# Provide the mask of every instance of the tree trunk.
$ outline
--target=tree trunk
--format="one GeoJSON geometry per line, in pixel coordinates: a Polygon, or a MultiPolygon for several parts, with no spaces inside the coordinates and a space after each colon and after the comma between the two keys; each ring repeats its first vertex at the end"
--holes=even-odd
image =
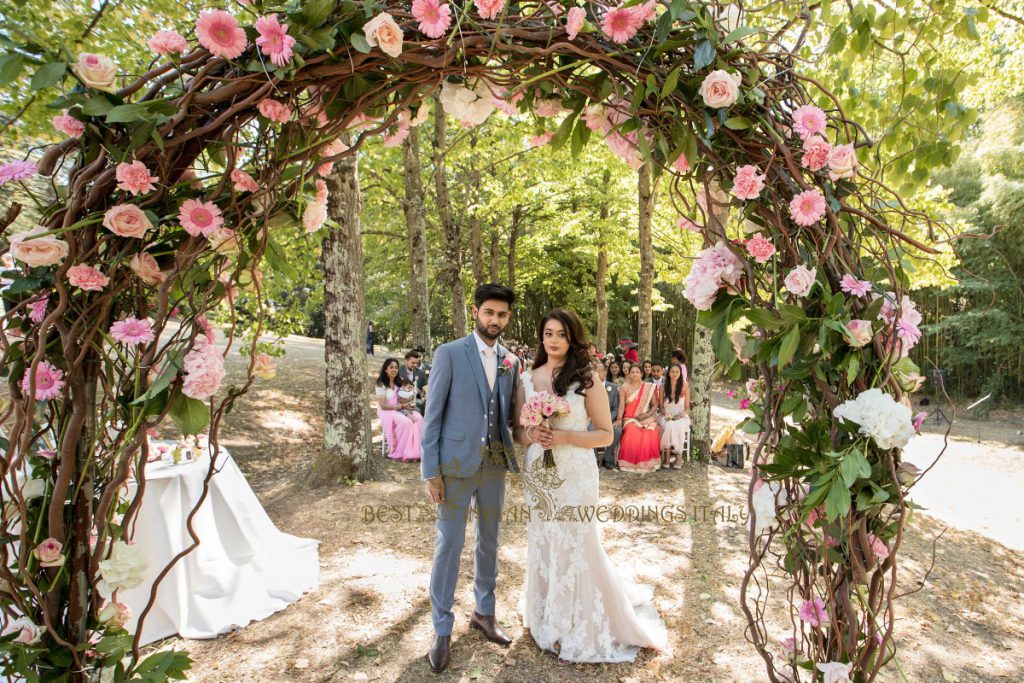
{"type": "Polygon", "coordinates": [[[455,220],[451,209],[450,196],[446,174],[446,118],[439,96],[435,96],[434,117],[435,122],[433,156],[435,175],[435,185],[439,215],[445,239],[445,267],[446,283],[450,291],[452,310],[452,324],[453,338],[460,338],[466,334],[467,325],[465,295],[462,280],[461,228],[455,220]]]}
{"type": "Polygon", "coordinates": [[[353,154],[338,161],[327,181],[329,192],[328,214],[338,223],[339,228],[329,230],[322,240],[324,279],[326,390],[324,445],[314,461],[309,476],[311,485],[331,485],[349,479],[383,479],[383,472],[378,461],[372,455],[367,357],[365,350],[365,299],[360,218],[361,204],[357,164],[357,155],[353,154]]]}
{"type": "MultiPolygon", "coordinates": [[[[711,383],[715,361],[712,343],[712,331],[699,323],[699,319],[695,317],[690,376],[692,435],[692,442],[696,458],[709,458],[712,438],[710,422],[711,412],[711,383]]],[[[709,208],[709,234],[722,235],[728,216],[728,205],[722,206],[705,195],[709,208]]]]}
{"type": "Polygon", "coordinates": [[[409,284],[412,346],[430,350],[429,293],[426,260],[426,241],[424,195],[421,173],[418,127],[413,127],[403,144],[405,196],[403,206],[407,225],[410,271],[409,284]]]}
{"type": "Polygon", "coordinates": [[[481,229],[481,220],[479,216],[475,214],[470,218],[470,244],[472,267],[474,282],[476,288],[485,283],[484,258],[484,253],[481,229]]]}
{"type": "Polygon", "coordinates": [[[654,258],[651,231],[651,222],[654,209],[655,183],[651,178],[652,170],[650,164],[646,163],[639,169],[639,205],[638,209],[640,264],[640,268],[637,301],[638,305],[638,352],[641,361],[651,358],[652,346],[652,296],[654,273],[654,258]]]}
{"type": "Polygon", "coordinates": [[[507,281],[505,284],[514,291],[516,279],[516,250],[522,216],[522,207],[518,205],[513,209],[509,240],[507,259],[507,281]]]}
{"type": "MultiPolygon", "coordinates": [[[[608,269],[608,262],[606,246],[602,234],[599,248],[596,281],[596,312],[597,316],[596,339],[595,343],[599,352],[607,353],[608,309],[606,291],[606,284],[608,269]]],[[[602,182],[602,202],[600,206],[600,223],[602,232],[607,226],[607,220],[609,211],[607,198],[610,181],[610,169],[605,169],[602,182]]]]}
{"type": "Polygon", "coordinates": [[[490,239],[490,282],[496,283],[500,281],[499,252],[499,234],[497,228],[491,232],[490,239]]]}

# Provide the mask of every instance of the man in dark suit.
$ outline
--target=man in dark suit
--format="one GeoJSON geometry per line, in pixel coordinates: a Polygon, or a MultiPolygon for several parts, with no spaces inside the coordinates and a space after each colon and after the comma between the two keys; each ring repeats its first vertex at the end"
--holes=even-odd
{"type": "Polygon", "coordinates": [[[611,445],[605,448],[595,449],[599,464],[608,469],[618,469],[618,451],[622,430],[622,426],[618,419],[619,395],[619,386],[615,383],[607,380],[607,367],[602,363],[595,363],[594,367],[603,383],[608,396],[610,410],[614,431],[614,439],[611,445]]]}

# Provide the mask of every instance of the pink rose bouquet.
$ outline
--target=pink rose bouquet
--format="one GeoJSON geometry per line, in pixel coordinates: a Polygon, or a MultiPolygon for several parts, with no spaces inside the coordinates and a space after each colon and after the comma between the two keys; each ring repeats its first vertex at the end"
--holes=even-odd
{"type": "MultiPolygon", "coordinates": [[[[570,415],[570,408],[568,402],[562,397],[546,391],[542,391],[533,395],[524,405],[521,412],[522,423],[528,427],[541,425],[548,426],[547,421],[551,418],[570,415]]],[[[552,449],[544,449],[544,468],[551,468],[555,466],[552,449]]]]}

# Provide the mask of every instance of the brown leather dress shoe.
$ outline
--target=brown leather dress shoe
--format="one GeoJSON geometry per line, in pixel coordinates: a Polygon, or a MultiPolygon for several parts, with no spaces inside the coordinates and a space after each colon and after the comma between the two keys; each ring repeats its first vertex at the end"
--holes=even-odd
{"type": "Polygon", "coordinates": [[[493,615],[480,615],[474,611],[470,621],[470,626],[478,629],[482,631],[487,639],[504,646],[510,645],[513,641],[503,631],[493,615]]]}
{"type": "Polygon", "coordinates": [[[441,636],[437,635],[427,655],[428,662],[433,673],[441,673],[449,666],[450,660],[450,635],[441,636]]]}

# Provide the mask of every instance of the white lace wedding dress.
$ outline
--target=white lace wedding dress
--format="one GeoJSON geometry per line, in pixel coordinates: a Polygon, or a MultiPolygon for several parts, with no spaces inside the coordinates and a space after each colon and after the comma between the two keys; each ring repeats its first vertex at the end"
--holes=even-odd
{"type": "MultiPolygon", "coordinates": [[[[528,545],[525,585],[519,603],[519,611],[535,642],[543,649],[558,653],[561,660],[590,663],[634,661],[641,646],[667,651],[667,630],[652,603],[653,587],[635,584],[617,575],[601,544],[600,531],[595,515],[598,504],[598,469],[593,449],[565,445],[553,449],[556,468],[543,468],[543,448],[534,443],[527,451],[523,470],[526,502],[530,509],[527,529],[528,545]]],[[[570,415],[552,420],[553,428],[585,431],[589,423],[583,396],[575,393],[575,384],[566,397],[570,405],[570,415]]],[[[527,399],[535,392],[529,372],[522,378],[527,399]]]]}

